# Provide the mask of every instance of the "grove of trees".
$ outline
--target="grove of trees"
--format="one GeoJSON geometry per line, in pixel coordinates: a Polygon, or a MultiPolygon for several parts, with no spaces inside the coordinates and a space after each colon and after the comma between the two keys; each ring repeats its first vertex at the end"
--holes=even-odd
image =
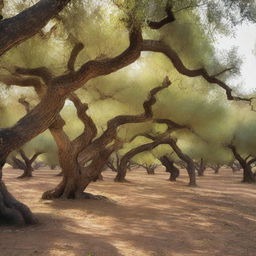
{"type": "Polygon", "coordinates": [[[180,169],[186,169],[188,176],[188,185],[197,186],[196,176],[204,175],[204,170],[210,166],[217,174],[221,166],[239,166],[243,172],[243,183],[255,183],[256,177],[253,168],[256,161],[256,116],[254,108],[254,95],[243,95],[234,82],[242,62],[235,49],[221,53],[217,49],[215,42],[217,35],[230,35],[241,23],[256,23],[256,4],[254,0],[108,0],[26,0],[2,1],[0,5],[2,18],[0,22],[0,220],[12,224],[33,224],[38,222],[30,209],[11,194],[4,183],[2,169],[6,163],[24,170],[22,177],[32,177],[33,163],[36,159],[50,166],[59,165],[62,174],[61,182],[50,190],[43,193],[42,199],[75,198],[98,199],[102,197],[85,192],[90,183],[100,178],[103,171],[108,167],[116,173],[115,182],[127,182],[127,170],[136,171],[136,167],[144,167],[148,174],[154,174],[155,169],[162,165],[170,175],[170,182],[179,179],[180,169]]]}

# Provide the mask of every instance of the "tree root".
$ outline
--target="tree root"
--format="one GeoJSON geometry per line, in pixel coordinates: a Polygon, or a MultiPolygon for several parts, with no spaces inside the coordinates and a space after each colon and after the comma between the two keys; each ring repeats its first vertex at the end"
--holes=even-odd
{"type": "Polygon", "coordinates": [[[35,217],[28,207],[13,197],[8,191],[3,181],[0,181],[0,222],[1,224],[14,225],[22,225],[26,224],[29,225],[38,223],[37,219],[35,217]]]}

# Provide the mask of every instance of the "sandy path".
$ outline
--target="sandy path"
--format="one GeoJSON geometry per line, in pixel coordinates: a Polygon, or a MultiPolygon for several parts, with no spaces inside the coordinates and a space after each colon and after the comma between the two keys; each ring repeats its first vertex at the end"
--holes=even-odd
{"type": "Polygon", "coordinates": [[[39,199],[43,191],[47,190],[57,184],[60,178],[53,176],[59,171],[42,170],[36,171],[33,178],[21,181],[16,179],[20,172],[12,169],[5,169],[4,178],[9,188],[17,198],[29,205],[40,221],[40,225],[24,228],[0,227],[0,256],[27,256],[32,255],[57,256],[170,256],[256,256],[256,185],[244,185],[239,182],[241,173],[235,175],[229,170],[221,170],[221,174],[217,175],[207,172],[207,176],[198,179],[199,188],[186,187],[187,177],[184,172],[177,183],[171,183],[167,181],[168,175],[159,168],[157,175],[148,175],[142,170],[136,170],[129,173],[128,178],[132,183],[118,184],[113,182],[114,173],[104,172],[104,181],[92,184],[87,191],[107,196],[112,201],[70,200],[43,201],[39,199]]]}

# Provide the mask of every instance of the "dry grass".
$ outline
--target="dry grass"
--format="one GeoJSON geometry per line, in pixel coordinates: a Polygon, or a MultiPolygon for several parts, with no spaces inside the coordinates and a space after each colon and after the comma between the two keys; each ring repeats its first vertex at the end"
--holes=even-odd
{"type": "Polygon", "coordinates": [[[4,178],[9,188],[17,198],[29,205],[40,221],[40,225],[23,228],[0,227],[0,256],[27,256],[32,255],[57,256],[169,256],[256,256],[256,185],[240,184],[241,173],[233,175],[230,170],[221,170],[220,175],[215,175],[209,170],[205,177],[198,179],[199,188],[186,187],[187,177],[184,171],[178,182],[174,183],[167,181],[168,176],[162,169],[158,170],[156,175],[148,175],[142,170],[134,170],[127,175],[131,183],[119,184],[113,182],[114,174],[110,171],[103,173],[105,180],[101,182],[93,183],[87,191],[106,196],[112,200],[106,201],[80,200],[68,200],[46,201],[39,200],[42,192],[55,186],[60,178],[55,176],[59,171],[42,170],[36,171],[33,178],[26,180],[16,180],[21,171],[5,169],[4,178]]]}

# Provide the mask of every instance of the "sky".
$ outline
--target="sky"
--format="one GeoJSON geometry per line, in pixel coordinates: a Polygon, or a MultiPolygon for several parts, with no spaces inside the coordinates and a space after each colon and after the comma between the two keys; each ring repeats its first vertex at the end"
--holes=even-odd
{"type": "Polygon", "coordinates": [[[252,92],[256,92],[256,24],[244,24],[236,27],[236,34],[231,37],[219,36],[217,39],[216,46],[221,50],[228,50],[234,46],[238,46],[238,53],[241,57],[243,61],[241,68],[241,75],[230,82],[230,86],[233,87],[237,86],[237,90],[241,93],[248,94],[252,92]]]}

